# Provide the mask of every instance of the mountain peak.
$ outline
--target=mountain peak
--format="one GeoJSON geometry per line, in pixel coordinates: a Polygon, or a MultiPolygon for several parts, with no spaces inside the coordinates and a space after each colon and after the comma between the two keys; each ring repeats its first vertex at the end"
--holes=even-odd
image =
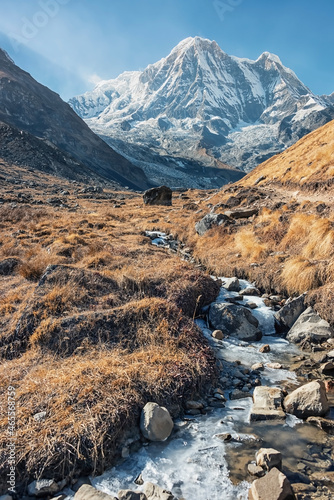
{"type": "Polygon", "coordinates": [[[210,49],[219,48],[219,50],[221,50],[218,45],[216,41],[209,40],[209,39],[198,36],[194,36],[196,37],[189,37],[183,40],[177,45],[174,48],[171,53],[171,54],[177,52],[185,52],[189,49],[193,47],[197,49],[201,49],[206,50],[210,49]]]}
{"type": "Polygon", "coordinates": [[[278,64],[283,65],[279,57],[279,56],[276,55],[267,51],[266,51],[261,54],[261,56],[257,59],[259,60],[266,59],[264,60],[269,60],[278,64]]]}

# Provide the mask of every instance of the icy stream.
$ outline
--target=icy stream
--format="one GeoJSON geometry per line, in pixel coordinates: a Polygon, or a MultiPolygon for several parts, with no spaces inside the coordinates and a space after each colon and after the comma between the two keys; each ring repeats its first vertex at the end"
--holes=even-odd
{"type": "MultiPolygon", "coordinates": [[[[208,414],[175,421],[175,429],[171,437],[164,443],[151,443],[132,454],[119,465],[91,481],[97,489],[117,497],[117,492],[121,489],[141,490],[134,482],[140,472],[145,482],[151,481],[173,492],[176,497],[188,500],[237,500],[246,500],[250,484],[244,480],[236,486],[231,482],[228,462],[229,454],[238,452],[238,444],[254,439],[252,425],[248,420],[252,402],[251,398],[227,401],[225,408],[216,408],[208,414]],[[229,433],[236,439],[236,444],[227,443],[218,438],[216,434],[229,433]],[[242,428],[251,430],[243,434],[242,428]]],[[[262,299],[253,296],[244,298],[244,302],[256,302],[258,308],[253,311],[260,323],[260,327],[265,335],[262,340],[251,345],[232,338],[217,341],[212,338],[211,331],[203,320],[198,321],[198,324],[214,349],[218,359],[227,362],[240,361],[245,368],[255,363],[284,362],[288,361],[290,356],[298,352],[295,346],[280,338],[274,337],[274,324],[273,311],[265,306],[262,299]],[[259,353],[259,348],[265,344],[270,344],[271,351],[267,354],[259,353]]],[[[294,373],[281,369],[277,370],[266,368],[261,375],[262,384],[275,386],[285,381],[297,381],[294,373]]],[[[228,297],[238,295],[222,288],[217,301],[224,301],[228,297]]],[[[288,418],[285,426],[293,426],[297,422],[292,418],[288,418]]],[[[155,244],[164,245],[163,238],[158,237],[155,244]]],[[[241,281],[242,289],[250,285],[245,281],[241,281]]],[[[225,394],[228,400],[228,389],[225,394]]]]}

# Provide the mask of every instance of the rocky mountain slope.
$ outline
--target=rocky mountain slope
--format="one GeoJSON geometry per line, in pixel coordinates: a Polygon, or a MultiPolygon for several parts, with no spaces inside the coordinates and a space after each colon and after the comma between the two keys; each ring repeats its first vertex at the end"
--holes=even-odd
{"type": "MultiPolygon", "coordinates": [[[[71,170],[80,167],[75,167],[75,162],[85,165],[85,173],[94,178],[99,176],[133,188],[145,188],[149,185],[143,171],[118,154],[96,135],[90,129],[57,94],[37,82],[27,73],[15,65],[5,52],[0,49],[0,121],[25,132],[46,143],[46,147],[40,146],[44,152],[47,147],[53,149],[54,154],[72,157],[73,163],[65,167],[67,161],[63,162],[62,174],[71,176],[71,170]],[[57,148],[58,152],[54,153],[57,148]]],[[[53,159],[52,153],[47,162],[52,165],[53,159]]]]}
{"type": "Polygon", "coordinates": [[[221,50],[216,42],[197,37],[184,40],[165,58],[141,71],[123,73],[116,79],[102,82],[92,91],[70,100],[70,104],[95,132],[145,170],[149,178],[174,177],[174,183],[185,184],[191,181],[191,163],[195,162],[204,166],[221,167],[223,163],[247,172],[263,161],[291,145],[304,135],[334,118],[333,96],[318,96],[312,93],[297,77],[291,69],[285,67],[276,55],[265,52],[256,61],[230,56],[221,50]],[[137,144],[150,149],[145,165],[138,153],[137,144]],[[183,180],[178,174],[183,169],[183,180]]]}

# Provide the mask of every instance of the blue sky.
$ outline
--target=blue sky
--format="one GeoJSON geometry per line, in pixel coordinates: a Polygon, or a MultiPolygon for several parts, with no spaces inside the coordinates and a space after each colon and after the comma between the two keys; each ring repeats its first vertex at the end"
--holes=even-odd
{"type": "Polygon", "coordinates": [[[141,69],[167,55],[174,46],[186,37],[196,35],[215,40],[227,54],[256,59],[264,50],[278,54],[283,63],[294,70],[302,81],[314,92],[320,94],[334,92],[334,0],[222,0],[10,0],[0,0],[0,46],[8,52],[17,64],[32,74],[37,80],[53,89],[65,99],[92,89],[99,80],[114,78],[124,71],[141,69]]]}

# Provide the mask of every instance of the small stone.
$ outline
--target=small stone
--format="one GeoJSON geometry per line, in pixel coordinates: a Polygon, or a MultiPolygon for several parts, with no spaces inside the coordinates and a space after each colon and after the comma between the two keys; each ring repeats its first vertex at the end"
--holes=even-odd
{"type": "Polygon", "coordinates": [[[284,367],[279,363],[267,363],[266,366],[268,368],[274,369],[276,370],[281,369],[284,367]]]}
{"type": "Polygon", "coordinates": [[[282,465],[282,456],[280,452],[272,448],[261,448],[256,454],[256,464],[266,470],[270,470],[275,467],[281,471],[282,465]]]}
{"type": "Polygon", "coordinates": [[[250,464],[249,463],[247,468],[250,475],[258,477],[263,477],[265,474],[265,472],[263,468],[253,463],[250,464]]]}
{"type": "Polygon", "coordinates": [[[232,439],[232,435],[229,433],[223,433],[221,434],[217,434],[216,437],[223,441],[227,442],[231,440],[232,439]]]}
{"type": "Polygon", "coordinates": [[[29,484],[28,488],[28,492],[30,496],[42,497],[55,494],[59,491],[59,487],[55,480],[42,479],[40,480],[36,480],[29,484]]]}
{"type": "Polygon", "coordinates": [[[173,429],[173,422],[167,408],[161,407],[157,404],[152,402],[147,403],[142,411],[140,422],[140,428],[142,433],[145,437],[151,441],[163,441],[167,439],[170,435],[173,429]]]}
{"type": "Polygon", "coordinates": [[[143,485],[144,483],[144,482],[143,478],[142,473],[140,473],[135,480],[134,483],[138,485],[143,485]]]}
{"type": "Polygon", "coordinates": [[[269,353],[270,351],[270,347],[267,343],[266,345],[262,346],[259,350],[260,353],[269,353]]]}
{"type": "Polygon", "coordinates": [[[200,410],[204,408],[204,404],[198,401],[188,400],[185,405],[187,410],[200,410]]]}
{"type": "Polygon", "coordinates": [[[253,310],[259,307],[258,306],[256,303],[250,302],[246,304],[247,307],[253,310]]]}
{"type": "Polygon", "coordinates": [[[45,411],[37,413],[33,415],[33,417],[36,422],[42,422],[46,420],[47,412],[45,411]]]}
{"type": "Polygon", "coordinates": [[[214,332],[213,330],[212,337],[215,338],[217,340],[222,340],[224,339],[224,335],[222,331],[220,330],[215,330],[214,332]]]}
{"type": "Polygon", "coordinates": [[[225,396],[219,393],[214,393],[214,398],[220,400],[224,402],[226,402],[226,400],[225,396]]]}
{"type": "Polygon", "coordinates": [[[122,448],[121,454],[122,458],[125,458],[129,457],[130,453],[130,451],[129,447],[126,446],[122,448]]]}
{"type": "Polygon", "coordinates": [[[252,371],[263,371],[264,369],[264,364],[262,363],[256,363],[252,365],[251,368],[252,371]]]}

